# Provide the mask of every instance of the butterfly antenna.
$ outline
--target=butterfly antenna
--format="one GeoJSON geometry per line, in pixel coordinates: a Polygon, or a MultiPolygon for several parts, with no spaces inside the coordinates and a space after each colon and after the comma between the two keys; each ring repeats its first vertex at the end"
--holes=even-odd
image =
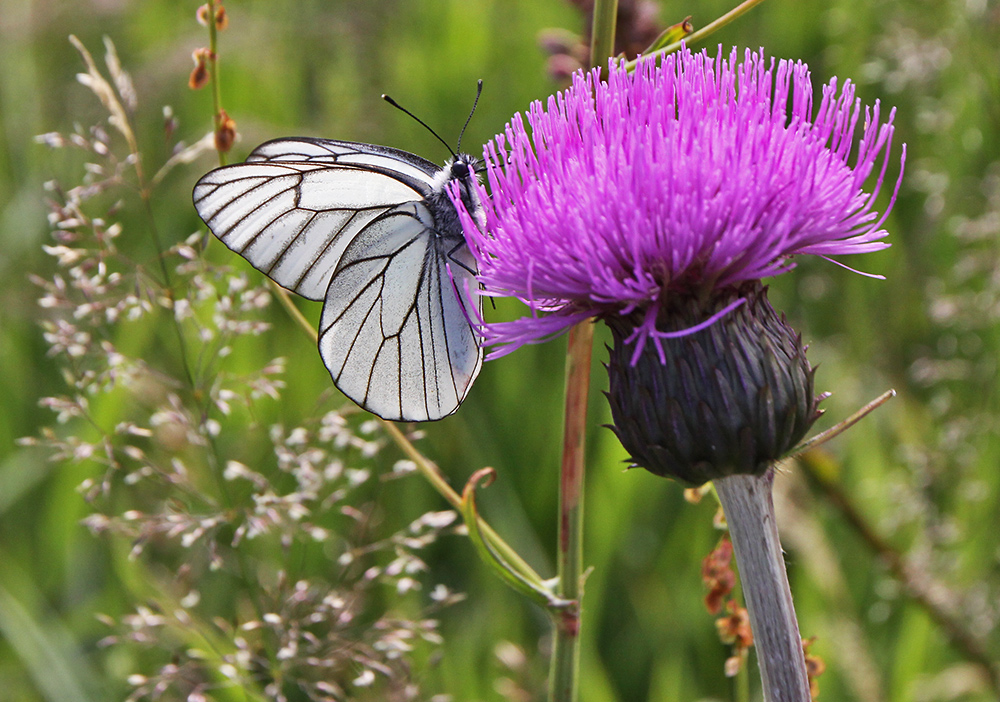
{"type": "Polygon", "coordinates": [[[477,94],[473,106],[465,123],[458,137],[457,149],[460,151],[462,138],[475,112],[478,105],[478,101],[481,95],[483,87],[483,83],[482,79],[478,79],[477,94]]]}
{"type": "Polygon", "coordinates": [[[456,152],[452,149],[448,143],[436,133],[433,129],[417,116],[399,104],[387,94],[382,94],[382,99],[409,116],[423,126],[446,147],[453,157],[457,156],[456,152]]]}

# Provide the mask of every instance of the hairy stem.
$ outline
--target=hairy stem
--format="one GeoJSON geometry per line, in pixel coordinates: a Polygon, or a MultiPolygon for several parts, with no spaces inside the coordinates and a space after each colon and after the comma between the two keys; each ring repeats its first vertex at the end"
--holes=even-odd
{"type": "Polygon", "coordinates": [[[762,476],[738,474],[713,481],[725,513],[736,556],[740,578],[749,614],[762,680],[765,702],[810,702],[811,697],[801,640],[776,525],[772,496],[773,469],[762,476]]]}

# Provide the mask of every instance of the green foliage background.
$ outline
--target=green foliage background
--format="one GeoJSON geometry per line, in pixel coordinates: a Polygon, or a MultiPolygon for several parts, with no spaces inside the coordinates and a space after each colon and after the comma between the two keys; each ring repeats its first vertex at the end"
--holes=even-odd
{"type": "MultiPolygon", "coordinates": [[[[1000,346],[1000,279],[996,276],[1000,225],[1000,9],[994,0],[828,0],[771,0],[710,39],[808,62],[817,85],[836,75],[855,79],[863,102],[897,106],[897,143],[908,142],[907,177],[889,226],[893,248],[849,264],[888,277],[878,282],[816,260],[773,282],[773,300],[804,333],[821,390],[833,390],[823,429],[891,386],[900,397],[826,448],[823,470],[853,498],[862,516],[922,573],[947,585],[943,598],[999,659],[1000,493],[997,356],[1000,346]]],[[[78,522],[89,510],[75,489],[89,468],[48,463],[43,452],[14,445],[52,420],[37,399],[63,392],[55,360],[46,357],[30,273],[49,276],[55,266],[39,247],[49,241],[42,183],[52,177],[78,178],[80,160],[34,143],[34,135],[100,120],[101,108],[74,76],[82,67],[66,36],[73,33],[98,54],[102,35],[111,36],[139,91],[139,138],[153,159],[165,156],[160,107],[171,104],[187,142],[210,130],[211,95],[186,88],[192,50],[206,43],[206,31],[193,20],[197,4],[173,0],[109,1],[4,0],[0,23],[0,699],[16,702],[124,699],[133,661],[94,648],[105,632],[93,615],[129,610],[129,574],[111,555],[118,546],[92,537],[78,522]]],[[[304,0],[299,2],[230,0],[231,28],[220,36],[223,101],[243,136],[232,155],[239,158],[260,141],[283,135],[312,135],[389,144],[441,161],[448,155],[421,127],[379,101],[386,91],[453,141],[467,115],[477,78],[485,80],[483,98],[462,145],[473,153],[516,112],[554,91],[536,35],[549,26],[580,30],[583,18],[563,0],[304,0]]],[[[623,472],[625,453],[607,429],[601,343],[595,350],[584,561],[593,568],[586,587],[582,677],[583,702],[734,699],[732,682],[721,675],[727,652],[701,602],[700,562],[717,541],[710,501],[687,505],[680,486],[639,471],[623,472]]],[[[989,700],[997,697],[821,493],[807,487],[792,464],[779,479],[785,544],[802,629],[829,667],[821,679],[823,700],[989,700]]],[[[480,496],[484,514],[544,575],[552,572],[564,343],[563,339],[487,364],[461,413],[428,427],[423,447],[457,486],[483,464],[496,467],[500,480],[480,496]]],[[[547,619],[488,574],[465,541],[453,537],[435,547],[433,575],[470,596],[444,614],[445,654],[419,675],[427,691],[448,692],[457,700],[500,700],[493,681],[503,672],[492,651],[501,639],[521,645],[531,661],[526,686],[537,693],[544,681],[547,619]]],[[[248,367],[280,354],[292,358],[286,393],[271,420],[308,413],[328,378],[311,344],[274,306],[275,328],[261,340],[248,367]]],[[[154,200],[162,237],[173,243],[202,228],[190,204],[190,186],[214,164],[209,159],[173,172],[154,200]]],[[[416,479],[388,484],[378,498],[386,513],[405,520],[445,505],[416,479]]],[[[699,27],[730,8],[723,0],[690,3],[662,0],[659,14],[667,25],[691,14],[699,27]]],[[[170,335],[153,333],[134,342],[148,355],[169,353],[170,335]]],[[[515,315],[516,305],[501,303],[491,318],[515,315]]],[[[232,255],[214,244],[209,255],[222,262],[232,255]]],[[[303,305],[306,314],[317,319],[320,305],[303,305]]]]}

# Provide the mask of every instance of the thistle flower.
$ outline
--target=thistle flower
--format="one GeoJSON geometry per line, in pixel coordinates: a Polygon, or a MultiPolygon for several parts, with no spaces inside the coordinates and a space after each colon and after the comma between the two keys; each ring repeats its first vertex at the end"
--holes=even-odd
{"type": "Polygon", "coordinates": [[[484,232],[466,218],[466,235],[475,246],[480,280],[488,295],[521,297],[532,309],[532,317],[485,326],[487,343],[506,345],[494,357],[572,326],[582,319],[645,312],[634,338],[637,354],[646,339],[667,337],[655,327],[658,310],[676,296],[696,296],[788,271],[796,254],[828,256],[869,252],[885,248],[883,222],[872,209],[886,171],[893,131],[892,117],[880,124],[880,105],[866,110],[862,138],[852,159],[855,132],[862,110],[849,80],[838,93],[836,78],[826,86],[814,117],[812,84],[806,64],[770,60],[748,50],[742,63],[734,49],[728,60],[684,51],[661,61],[643,60],[631,74],[612,63],[607,83],[598,80],[598,70],[576,74],[571,88],[529,108],[530,137],[519,114],[486,150],[490,191],[484,232]],[[883,156],[875,188],[866,194],[861,187],[883,156]]]}
{"type": "Polygon", "coordinates": [[[613,428],[637,466],[693,484],[713,481],[729,525],[757,647],[766,701],[803,702],[809,699],[809,680],[776,528],[771,493],[774,463],[802,438],[820,412],[802,339],[769,304],[762,279],[789,271],[796,255],[832,256],[876,251],[886,247],[883,225],[898,188],[881,218],[873,207],[890,162],[893,113],[882,123],[879,104],[863,109],[850,82],[826,84],[814,113],[812,82],[805,64],[764,59],[763,52],[711,57],[685,50],[665,58],[640,61],[632,74],[612,60],[605,82],[599,70],[575,74],[571,88],[529,109],[530,136],[519,115],[485,149],[491,199],[481,193],[486,225],[480,229],[453,192],[485,295],[519,297],[532,313],[515,321],[480,325],[487,344],[499,345],[492,358],[546,338],[592,317],[609,323],[614,341],[608,365],[613,428]],[[877,172],[872,190],[862,187],[877,172]]]}
{"type": "Polygon", "coordinates": [[[658,61],[642,60],[631,73],[612,61],[606,82],[597,70],[576,74],[571,88],[528,110],[529,132],[518,114],[486,149],[490,199],[485,198],[485,228],[463,215],[465,232],[476,257],[484,295],[518,297],[530,307],[531,315],[513,321],[481,325],[486,343],[496,346],[492,358],[548,338],[589,317],[609,322],[615,339],[610,362],[612,407],[616,430],[638,465],[697,484],[733,472],[760,473],[803,435],[817,415],[810,370],[798,337],[770,307],[760,280],[790,270],[795,255],[832,256],[876,251],[887,247],[882,217],[872,208],[888,169],[894,113],[883,123],[879,104],[863,109],[849,80],[838,90],[836,78],[824,87],[815,113],[810,75],[806,64],[764,59],[763,51],[714,57],[685,50],[658,61]],[[777,398],[779,406],[765,417],[757,411],[777,398]],[[699,448],[692,433],[713,437],[699,448]],[[877,170],[874,187],[866,192],[862,185],[877,170]],[[776,354],[783,368],[775,369],[769,359],[776,354]],[[655,381],[658,365],[666,376],[655,381]]]}

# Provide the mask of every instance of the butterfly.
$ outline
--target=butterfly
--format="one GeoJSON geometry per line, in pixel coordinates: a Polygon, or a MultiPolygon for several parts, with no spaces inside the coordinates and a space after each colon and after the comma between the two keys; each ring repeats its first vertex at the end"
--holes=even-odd
{"type": "Polygon", "coordinates": [[[475,260],[465,242],[458,214],[446,191],[455,182],[466,210],[478,219],[482,209],[475,187],[477,158],[455,151],[443,168],[419,156],[391,147],[315,138],[282,138],[264,143],[253,150],[244,163],[214,169],[199,180],[192,191],[195,209],[216,237],[276,283],[307,298],[324,302],[319,328],[319,351],[336,387],[361,407],[389,421],[433,421],[454,413],[465,398],[482,365],[483,355],[472,321],[481,318],[481,302],[471,303],[466,292],[477,288],[475,260]]]}

